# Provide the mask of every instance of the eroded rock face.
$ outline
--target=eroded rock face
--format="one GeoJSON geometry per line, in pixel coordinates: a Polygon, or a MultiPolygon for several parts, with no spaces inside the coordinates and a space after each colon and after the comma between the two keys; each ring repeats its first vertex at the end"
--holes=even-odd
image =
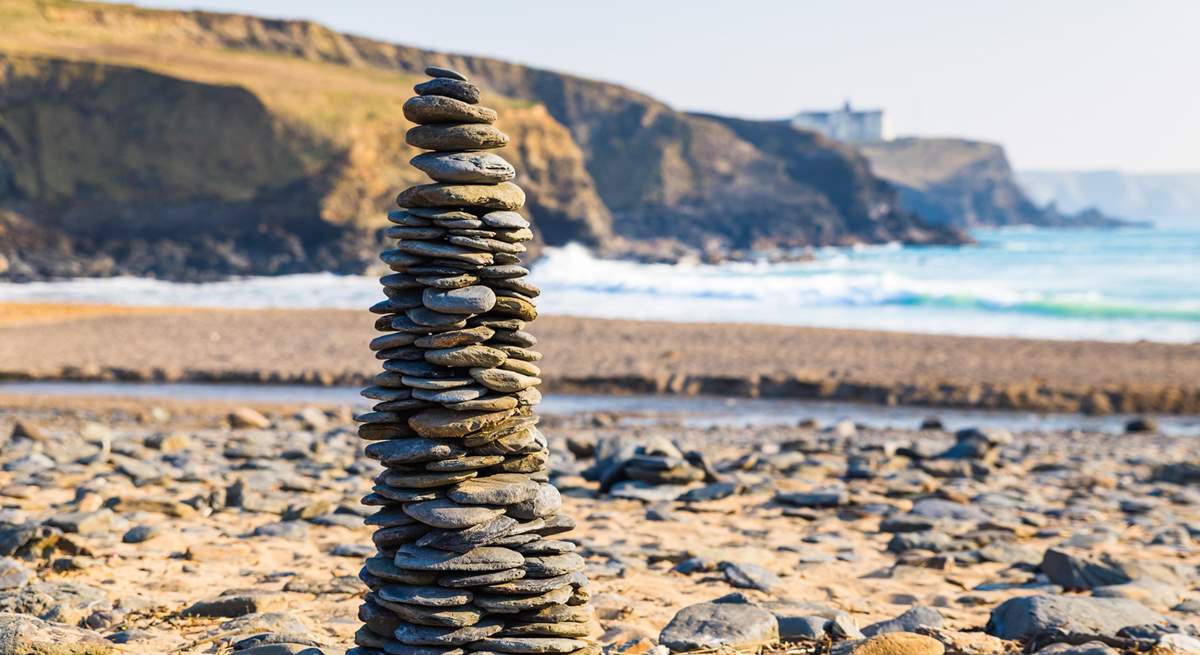
{"type": "Polygon", "coordinates": [[[377,549],[360,576],[370,589],[359,613],[364,625],[356,635],[356,655],[404,652],[435,652],[456,647],[500,653],[593,654],[600,650],[587,638],[591,613],[583,560],[572,543],[546,537],[562,532],[561,496],[549,482],[547,445],[535,426],[540,354],[525,349],[536,341],[522,330],[535,316],[537,289],[525,281],[521,257],[534,233],[518,213],[525,194],[509,180],[512,167],[498,155],[475,152],[508,144],[508,137],[495,126],[496,112],[477,106],[479,91],[459,72],[430,67],[434,79],[416,86],[419,97],[406,104],[409,119],[431,123],[409,131],[409,143],[434,150],[413,162],[436,179],[474,168],[483,171],[468,184],[425,184],[402,191],[397,202],[405,209],[389,214],[396,246],[380,255],[394,273],[383,280],[389,300],[372,307],[383,335],[373,343],[386,370],[363,395],[380,402],[360,418],[360,436],[371,441],[365,453],[386,467],[364,503],[379,510],[366,523],[379,527],[372,538],[377,549]]]}

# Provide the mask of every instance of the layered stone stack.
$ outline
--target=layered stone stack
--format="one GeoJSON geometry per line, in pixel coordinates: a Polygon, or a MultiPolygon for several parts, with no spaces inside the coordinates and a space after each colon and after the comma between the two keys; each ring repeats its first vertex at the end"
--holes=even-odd
{"type": "Polygon", "coordinates": [[[401,192],[387,232],[397,243],[380,257],[395,272],[380,278],[387,298],[373,307],[381,335],[370,344],[385,369],[362,394],[377,404],[358,420],[367,455],[385,466],[363,504],[379,508],[367,519],[378,554],[368,559],[361,575],[370,589],[359,612],[363,625],[351,654],[456,655],[470,650],[498,653],[599,653],[588,639],[591,617],[583,560],[574,543],[557,538],[575,524],[561,513],[560,493],[549,483],[547,441],[538,429],[534,406],[540,402],[536,339],[523,329],[534,317],[538,289],[528,282],[520,257],[532,235],[529,222],[517,212],[525,202],[512,165],[489,150],[505,146],[509,138],[495,127],[496,111],[478,105],[480,91],[458,72],[432,66],[402,110],[416,126],[407,133],[407,143],[427,151],[410,162],[435,181],[401,192]]]}

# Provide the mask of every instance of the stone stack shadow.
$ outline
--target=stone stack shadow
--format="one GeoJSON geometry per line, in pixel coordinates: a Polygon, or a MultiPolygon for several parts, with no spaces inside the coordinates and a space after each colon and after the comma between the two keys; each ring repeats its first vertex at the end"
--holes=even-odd
{"type": "Polygon", "coordinates": [[[479,104],[479,90],[456,71],[431,66],[402,111],[416,126],[407,133],[407,143],[427,151],[410,162],[435,181],[402,191],[387,234],[397,245],[380,256],[393,272],[381,278],[386,299],[372,307],[380,336],[370,343],[384,369],[362,393],[377,404],[359,419],[367,455],[384,466],[364,504],[378,509],[368,519],[377,553],[367,560],[360,576],[370,589],[359,611],[363,624],[348,655],[460,655],[465,652],[598,655],[600,649],[587,638],[593,621],[583,562],[574,543],[557,538],[575,526],[561,511],[561,496],[549,480],[547,440],[537,427],[539,369],[535,338],[523,328],[536,317],[537,288],[527,281],[520,257],[533,234],[528,221],[517,212],[525,202],[512,165],[489,150],[505,146],[509,138],[494,126],[498,113],[479,104]]]}

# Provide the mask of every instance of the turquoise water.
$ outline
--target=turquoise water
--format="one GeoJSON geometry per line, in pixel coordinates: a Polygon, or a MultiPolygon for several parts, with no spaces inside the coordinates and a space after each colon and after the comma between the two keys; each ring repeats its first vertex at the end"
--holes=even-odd
{"type": "MultiPolygon", "coordinates": [[[[977,232],[977,247],[903,247],[894,245],[817,250],[815,261],[799,263],[649,264],[601,259],[580,246],[552,247],[533,269],[533,280],[545,290],[538,302],[542,313],[618,318],[689,321],[728,321],[877,329],[952,334],[1130,341],[1200,342],[1200,227],[1175,226],[1159,228],[1065,229],[1018,228],[977,232]]],[[[0,285],[0,300],[109,302],[127,304],[244,307],[331,307],[363,309],[379,298],[377,283],[372,277],[313,274],[276,277],[257,277],[202,284],[179,284],[139,278],[122,278],[0,285]]]]}

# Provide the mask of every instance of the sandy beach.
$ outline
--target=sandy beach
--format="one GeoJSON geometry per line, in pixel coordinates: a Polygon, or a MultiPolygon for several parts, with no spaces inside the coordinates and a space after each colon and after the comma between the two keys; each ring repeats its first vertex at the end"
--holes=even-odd
{"type": "MultiPolygon", "coordinates": [[[[975,441],[934,429],[918,432],[855,429],[853,425],[755,428],[685,428],[669,417],[546,416],[541,424],[551,441],[553,475],[580,527],[571,535],[586,558],[598,615],[593,635],[614,652],[644,652],[681,608],[731,594],[772,612],[785,632],[811,617],[833,632],[816,643],[784,634],[787,652],[814,653],[921,606],[926,623],[909,629],[934,637],[953,653],[1011,653],[1021,642],[982,631],[1005,600],[1075,590],[1068,598],[1117,598],[1142,611],[1184,624],[1194,617],[1194,572],[1200,560],[1186,526],[1200,519],[1172,465],[1200,457],[1195,438],[989,432],[975,441]],[[686,451],[713,474],[670,483],[628,471],[600,483],[588,472],[612,463],[614,444],[636,441],[650,458],[686,451]]],[[[214,653],[260,632],[299,634],[316,646],[337,649],[351,646],[362,585],[356,577],[369,536],[358,501],[373,463],[363,457],[347,408],[264,405],[246,409],[218,403],[0,397],[0,435],[11,435],[1,457],[2,532],[7,580],[21,583],[0,594],[0,604],[81,627],[69,637],[96,646],[85,653],[214,653]]],[[[1132,649],[1140,642],[1106,632],[1103,641],[1132,649]]]]}
{"type": "MultiPolygon", "coordinates": [[[[985,338],[741,324],[688,324],[542,316],[533,325],[544,359],[544,389],[551,392],[703,394],[749,397],[816,398],[891,404],[1105,413],[1200,413],[1200,344],[1123,343],[985,338]]],[[[287,382],[360,385],[380,366],[365,345],[374,335],[369,314],[352,311],[218,310],[19,304],[0,304],[0,380],[54,379],[163,381],[287,382]]]]}

